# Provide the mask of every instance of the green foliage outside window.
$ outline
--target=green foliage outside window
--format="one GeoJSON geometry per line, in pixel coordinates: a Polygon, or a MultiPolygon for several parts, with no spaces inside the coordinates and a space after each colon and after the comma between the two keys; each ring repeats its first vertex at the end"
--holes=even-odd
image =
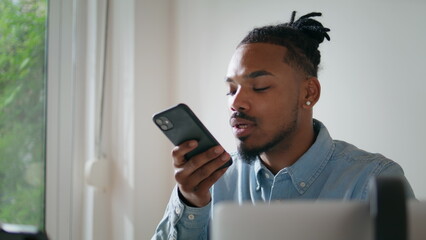
{"type": "Polygon", "coordinates": [[[0,0],[0,222],[35,225],[42,228],[44,224],[44,180],[45,158],[45,124],[46,120],[45,113],[46,88],[45,83],[45,52],[47,4],[44,0],[0,0]]]}

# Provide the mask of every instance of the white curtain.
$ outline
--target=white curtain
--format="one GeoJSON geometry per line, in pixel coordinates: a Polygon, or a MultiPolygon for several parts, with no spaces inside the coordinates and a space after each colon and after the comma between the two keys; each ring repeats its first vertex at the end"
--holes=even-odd
{"type": "MultiPolygon", "coordinates": [[[[73,71],[72,82],[74,95],[70,99],[73,103],[72,107],[62,110],[69,113],[72,123],[67,125],[73,133],[67,151],[59,149],[59,152],[72,152],[70,163],[58,168],[71,176],[64,176],[65,184],[59,181],[52,191],[68,201],[57,206],[66,206],[67,216],[55,224],[58,214],[51,214],[48,226],[55,239],[76,240],[120,240],[149,239],[152,234],[163,213],[173,185],[170,155],[171,145],[152,122],[151,117],[153,113],[170,105],[170,70],[171,58],[170,39],[171,33],[170,1],[130,0],[73,0],[73,28],[68,30],[74,37],[71,44],[73,71]]],[[[54,213],[59,207],[49,210],[54,213]]]]}
{"type": "Polygon", "coordinates": [[[134,138],[134,103],[133,90],[134,72],[133,11],[133,0],[120,1],[95,0],[80,3],[87,6],[86,63],[86,81],[84,87],[86,108],[84,124],[87,130],[85,134],[86,148],[85,170],[86,184],[84,188],[82,231],[82,239],[91,240],[126,239],[133,239],[133,211],[134,167],[133,158],[134,138]]]}
{"type": "MultiPolygon", "coordinates": [[[[107,55],[106,47],[108,43],[106,36],[108,32],[108,1],[94,0],[86,2],[79,0],[77,11],[82,17],[82,19],[76,18],[81,23],[76,25],[81,38],[79,51],[80,55],[77,59],[86,61],[86,66],[80,66],[80,70],[86,73],[84,77],[79,81],[81,89],[85,94],[79,110],[84,112],[81,122],[81,127],[85,129],[84,133],[80,136],[85,145],[80,148],[80,151],[84,151],[84,158],[76,161],[83,161],[82,165],[85,170],[84,175],[85,179],[84,184],[76,191],[81,191],[85,194],[83,194],[81,214],[82,218],[76,236],[86,240],[99,239],[110,239],[109,226],[110,213],[109,208],[109,200],[110,190],[108,184],[110,166],[111,162],[103,148],[105,127],[105,123],[103,117],[105,108],[106,90],[106,75],[105,73],[107,68],[105,58],[107,55]],[[87,26],[84,30],[83,26],[87,26]]],[[[80,168],[75,171],[80,172],[84,170],[80,168]]],[[[75,212],[79,212],[78,208],[75,212]]]]}

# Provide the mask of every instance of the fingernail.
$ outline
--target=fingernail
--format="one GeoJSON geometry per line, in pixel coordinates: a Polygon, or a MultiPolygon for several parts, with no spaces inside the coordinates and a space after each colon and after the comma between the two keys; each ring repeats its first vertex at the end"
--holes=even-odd
{"type": "Polygon", "coordinates": [[[222,149],[219,147],[218,147],[214,149],[214,153],[218,154],[222,152],[222,149]]]}
{"type": "Polygon", "coordinates": [[[230,156],[227,154],[226,154],[222,156],[221,159],[222,161],[226,161],[230,159],[230,156]]]}
{"type": "Polygon", "coordinates": [[[189,142],[188,146],[191,147],[195,147],[197,143],[194,141],[190,141],[192,142],[189,142]]]}

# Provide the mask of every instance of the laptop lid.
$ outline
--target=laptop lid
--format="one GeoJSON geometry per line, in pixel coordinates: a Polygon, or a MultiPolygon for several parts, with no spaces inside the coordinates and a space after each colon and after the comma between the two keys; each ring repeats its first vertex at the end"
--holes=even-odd
{"type": "MultiPolygon", "coordinates": [[[[348,240],[373,240],[373,221],[370,215],[370,210],[368,202],[346,201],[288,201],[286,202],[276,202],[269,204],[259,204],[255,206],[251,204],[246,204],[240,205],[233,203],[221,203],[215,206],[211,227],[211,239],[215,240],[238,239],[254,240],[265,239],[263,240],[276,239],[303,240],[339,240],[343,239],[348,240]]],[[[407,205],[408,215],[408,229],[409,239],[414,240],[422,240],[426,239],[426,202],[409,201],[407,205]]]]}

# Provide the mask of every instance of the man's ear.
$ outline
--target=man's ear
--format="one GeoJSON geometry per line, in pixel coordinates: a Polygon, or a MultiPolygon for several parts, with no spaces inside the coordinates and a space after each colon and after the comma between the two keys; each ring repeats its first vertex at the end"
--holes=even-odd
{"type": "Polygon", "coordinates": [[[309,109],[313,107],[318,101],[320,97],[321,89],[321,87],[319,81],[316,77],[308,77],[303,83],[303,90],[302,98],[303,96],[302,103],[304,108],[309,109]]]}

